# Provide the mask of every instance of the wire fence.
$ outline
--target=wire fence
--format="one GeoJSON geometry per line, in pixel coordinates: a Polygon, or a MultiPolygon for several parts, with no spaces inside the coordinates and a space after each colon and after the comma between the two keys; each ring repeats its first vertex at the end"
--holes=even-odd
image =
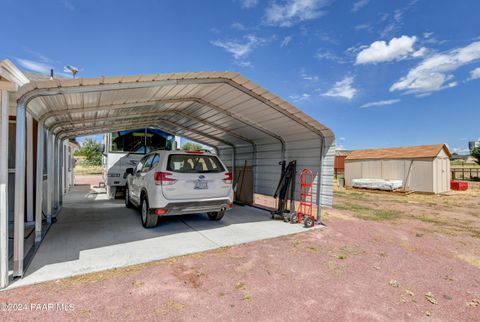
{"type": "Polygon", "coordinates": [[[475,167],[471,168],[451,168],[451,176],[452,180],[480,180],[480,167],[475,167]]]}

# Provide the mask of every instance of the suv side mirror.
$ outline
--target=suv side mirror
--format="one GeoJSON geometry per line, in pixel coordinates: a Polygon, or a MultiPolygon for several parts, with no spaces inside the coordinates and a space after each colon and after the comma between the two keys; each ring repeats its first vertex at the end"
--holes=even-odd
{"type": "Polygon", "coordinates": [[[134,173],[134,168],[127,168],[125,171],[126,174],[128,175],[129,174],[133,175],[134,173]]]}

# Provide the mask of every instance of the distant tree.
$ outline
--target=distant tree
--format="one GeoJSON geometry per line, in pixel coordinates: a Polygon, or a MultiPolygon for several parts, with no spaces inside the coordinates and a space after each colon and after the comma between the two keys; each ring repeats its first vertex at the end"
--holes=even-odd
{"type": "Polygon", "coordinates": [[[182,150],[187,151],[199,151],[203,149],[203,146],[199,144],[191,142],[186,142],[188,143],[183,144],[181,148],[182,150]]]}
{"type": "Polygon", "coordinates": [[[472,150],[471,155],[471,156],[475,158],[476,159],[475,162],[480,165],[480,147],[476,147],[472,150]]]}
{"type": "Polygon", "coordinates": [[[75,152],[75,156],[84,156],[85,158],[85,164],[91,166],[97,166],[101,165],[102,161],[102,155],[99,149],[99,143],[93,139],[91,138],[87,138],[83,143],[80,149],[75,152]]]}

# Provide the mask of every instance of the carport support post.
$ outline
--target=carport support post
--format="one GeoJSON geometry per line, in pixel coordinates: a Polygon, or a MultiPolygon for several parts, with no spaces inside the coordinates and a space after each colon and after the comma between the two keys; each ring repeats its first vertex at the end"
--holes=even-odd
{"type": "Polygon", "coordinates": [[[236,160],[236,150],[235,146],[232,146],[232,182],[235,182],[236,176],[235,172],[236,160]]]}
{"type": "Polygon", "coordinates": [[[324,168],[323,167],[324,157],[325,139],[323,136],[321,140],[320,155],[320,167],[318,175],[317,184],[317,215],[317,224],[321,224],[321,201],[322,181],[322,173],[324,168]]]}
{"type": "Polygon", "coordinates": [[[36,184],[35,214],[35,241],[37,242],[41,241],[42,233],[42,216],[43,194],[43,190],[44,150],[44,126],[42,121],[38,123],[37,145],[36,184]]]}
{"type": "Polygon", "coordinates": [[[8,109],[9,95],[7,89],[0,89],[0,289],[5,288],[8,284],[8,206],[8,136],[9,120],[8,109]]]}
{"type": "Polygon", "coordinates": [[[55,136],[54,140],[53,149],[53,172],[52,170],[53,177],[53,207],[56,213],[56,210],[57,212],[59,207],[58,202],[59,201],[58,194],[59,189],[58,182],[58,162],[59,158],[58,151],[59,144],[58,137],[55,136]]]}
{"type": "Polygon", "coordinates": [[[57,135],[56,144],[56,149],[55,156],[56,154],[55,175],[56,180],[55,183],[55,191],[56,193],[55,198],[55,202],[57,213],[60,208],[60,195],[61,191],[60,180],[60,172],[61,156],[60,154],[61,148],[60,149],[61,142],[57,135]]]}
{"type": "Polygon", "coordinates": [[[49,225],[52,221],[52,212],[53,178],[53,135],[51,131],[52,130],[48,130],[47,143],[47,190],[46,195],[47,201],[46,199],[47,213],[47,221],[49,225]]]}
{"type": "Polygon", "coordinates": [[[59,142],[60,143],[59,152],[59,156],[60,160],[59,165],[59,204],[60,208],[63,204],[64,186],[64,142],[62,138],[59,142]]]}
{"type": "Polygon", "coordinates": [[[25,167],[26,127],[26,106],[21,102],[17,107],[16,114],[16,148],[15,171],[15,195],[14,218],[14,248],[13,271],[13,277],[23,277],[24,245],[24,234],[25,200],[25,167]]]}
{"type": "Polygon", "coordinates": [[[33,213],[34,210],[33,205],[34,200],[33,195],[34,180],[33,175],[33,119],[31,115],[27,111],[26,116],[26,177],[27,183],[26,190],[26,210],[27,222],[33,222],[34,218],[33,213]]]}

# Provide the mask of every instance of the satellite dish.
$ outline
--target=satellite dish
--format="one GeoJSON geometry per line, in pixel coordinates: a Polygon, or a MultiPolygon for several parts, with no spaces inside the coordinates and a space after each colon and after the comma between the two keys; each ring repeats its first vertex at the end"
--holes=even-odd
{"type": "Polygon", "coordinates": [[[69,65],[68,65],[64,67],[64,71],[68,73],[68,72],[72,74],[72,75],[74,79],[76,75],[79,71],[79,69],[73,66],[69,65]]]}

